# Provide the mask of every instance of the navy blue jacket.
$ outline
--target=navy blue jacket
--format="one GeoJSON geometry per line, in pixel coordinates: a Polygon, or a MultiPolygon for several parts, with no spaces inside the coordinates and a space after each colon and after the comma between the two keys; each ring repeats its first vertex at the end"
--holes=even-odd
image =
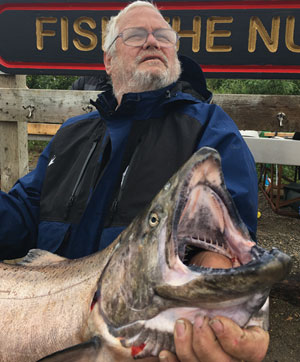
{"type": "Polygon", "coordinates": [[[218,150],[222,159],[222,166],[226,184],[251,235],[255,238],[257,219],[257,182],[255,165],[252,155],[231,118],[217,105],[209,104],[211,93],[207,91],[204,77],[200,68],[189,60],[183,59],[183,72],[179,81],[163,89],[136,94],[130,93],[123,97],[121,105],[116,110],[116,101],[108,84],[95,103],[98,110],[89,114],[75,117],[64,123],[58,132],[40,156],[36,169],[19,180],[8,194],[0,192],[0,259],[13,258],[25,255],[30,248],[36,247],[60,254],[70,258],[77,258],[105,248],[130,222],[133,218],[155,195],[172,174],[200,147],[209,146],[218,150]]]}

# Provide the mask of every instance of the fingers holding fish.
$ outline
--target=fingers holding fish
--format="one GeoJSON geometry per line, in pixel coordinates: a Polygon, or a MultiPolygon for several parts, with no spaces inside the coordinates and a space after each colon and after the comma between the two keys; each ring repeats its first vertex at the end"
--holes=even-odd
{"type": "Polygon", "coordinates": [[[210,318],[200,315],[196,317],[193,326],[189,321],[185,321],[186,328],[186,332],[181,338],[177,336],[176,331],[174,337],[177,356],[180,361],[215,362],[215,361],[222,362],[234,362],[236,360],[226,353],[224,351],[218,341],[210,325],[211,321],[210,318]]]}
{"type": "Polygon", "coordinates": [[[216,317],[212,319],[200,315],[196,317],[193,326],[190,321],[183,319],[176,322],[174,337],[176,352],[176,356],[168,351],[162,351],[159,356],[160,361],[167,362],[242,362],[258,362],[262,361],[266,353],[268,345],[268,333],[258,327],[252,327],[245,329],[241,328],[228,318],[220,317],[216,317]]]}
{"type": "Polygon", "coordinates": [[[160,353],[159,357],[161,361],[170,362],[199,362],[193,350],[193,326],[188,320],[184,319],[180,319],[176,321],[174,335],[175,346],[177,359],[175,355],[167,351],[160,353]]]}
{"type": "Polygon", "coordinates": [[[219,316],[213,320],[217,321],[210,324],[220,344],[225,351],[239,360],[243,360],[249,362],[259,362],[263,360],[267,352],[269,341],[269,333],[257,326],[245,328],[241,328],[231,320],[225,317],[219,316]]]}
{"type": "Polygon", "coordinates": [[[193,330],[193,348],[200,362],[212,362],[216,361],[221,362],[233,362],[238,361],[226,353],[220,344],[212,328],[212,324],[217,322],[213,319],[203,316],[197,316],[194,323],[193,330]]]}

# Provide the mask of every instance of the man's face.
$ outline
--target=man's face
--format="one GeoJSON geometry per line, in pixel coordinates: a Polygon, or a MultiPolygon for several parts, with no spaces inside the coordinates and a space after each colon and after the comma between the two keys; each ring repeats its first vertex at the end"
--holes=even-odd
{"type": "MultiPolygon", "coordinates": [[[[116,50],[112,56],[105,54],[104,60],[107,72],[111,77],[115,93],[119,102],[124,93],[133,92],[139,92],[157,89],[168,85],[177,80],[180,74],[180,66],[175,47],[161,47],[152,34],[150,34],[147,39],[145,45],[138,47],[133,47],[125,45],[120,37],[116,41],[116,50]]],[[[149,32],[162,28],[168,28],[168,26],[160,14],[148,7],[138,7],[130,10],[118,21],[119,33],[128,28],[137,27],[143,27],[149,32]]]]}

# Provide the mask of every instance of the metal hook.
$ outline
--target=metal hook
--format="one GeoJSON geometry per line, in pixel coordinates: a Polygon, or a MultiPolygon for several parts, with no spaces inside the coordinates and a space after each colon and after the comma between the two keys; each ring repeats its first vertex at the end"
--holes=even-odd
{"type": "Polygon", "coordinates": [[[32,117],[32,116],[35,109],[36,108],[32,105],[27,105],[29,106],[24,107],[26,106],[23,106],[23,109],[29,109],[29,112],[27,116],[25,117],[29,119],[32,117]]]}
{"type": "Polygon", "coordinates": [[[277,118],[279,122],[279,126],[282,127],[283,125],[283,120],[284,120],[286,116],[285,113],[281,112],[280,111],[277,115],[277,118]]]}
{"type": "Polygon", "coordinates": [[[87,107],[82,107],[82,110],[86,112],[87,113],[92,112],[93,111],[93,107],[90,105],[85,106],[87,107]]]}

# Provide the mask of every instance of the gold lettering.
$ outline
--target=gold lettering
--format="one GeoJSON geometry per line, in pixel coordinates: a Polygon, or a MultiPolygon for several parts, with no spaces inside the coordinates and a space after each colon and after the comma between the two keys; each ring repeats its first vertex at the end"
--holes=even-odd
{"type": "Polygon", "coordinates": [[[57,18],[51,17],[39,17],[41,18],[36,18],[36,46],[38,50],[43,50],[44,47],[44,43],[43,38],[46,36],[55,36],[56,34],[54,30],[44,30],[43,28],[43,24],[48,23],[55,23],[57,22],[57,18]]]}
{"type": "Polygon", "coordinates": [[[272,18],[272,24],[271,35],[270,37],[261,21],[257,16],[253,16],[250,20],[249,30],[248,49],[249,52],[254,52],[256,49],[257,36],[257,32],[259,33],[265,45],[270,52],[275,53],[278,49],[279,36],[280,22],[280,17],[276,16],[272,18]]]}
{"type": "MultiPolygon", "coordinates": [[[[181,38],[187,37],[191,37],[192,39],[192,51],[195,52],[199,52],[200,48],[201,25],[201,19],[198,15],[193,18],[193,30],[181,30],[181,20],[179,16],[175,16],[173,19],[172,24],[172,28],[178,33],[181,38]]],[[[179,45],[178,43],[178,47],[179,49],[179,45]]]]}
{"type": "Polygon", "coordinates": [[[230,37],[231,35],[231,31],[227,30],[215,30],[215,24],[222,23],[232,23],[233,21],[233,17],[226,17],[214,16],[207,19],[207,25],[206,44],[206,48],[207,52],[231,52],[232,48],[232,46],[228,45],[215,45],[213,40],[217,37],[230,37]]]}
{"type": "Polygon", "coordinates": [[[102,51],[103,49],[104,51],[103,46],[105,40],[106,32],[106,28],[109,21],[109,18],[105,17],[104,16],[101,20],[102,37],[102,51]]]}
{"type": "Polygon", "coordinates": [[[296,53],[300,53],[300,46],[295,44],[294,42],[295,26],[295,17],[293,16],[288,16],[287,18],[286,25],[286,29],[285,42],[288,49],[292,52],[296,53]]]}
{"type": "Polygon", "coordinates": [[[67,51],[69,47],[68,27],[68,18],[66,17],[62,17],[61,20],[61,47],[63,51],[67,51]]]}
{"type": "Polygon", "coordinates": [[[82,44],[78,38],[75,38],[73,41],[74,46],[79,50],[82,51],[90,51],[94,49],[97,45],[98,40],[96,34],[88,30],[81,28],[81,24],[84,23],[88,24],[88,25],[91,29],[95,29],[96,27],[96,23],[94,19],[87,17],[81,17],[77,19],[76,20],[73,25],[74,30],[77,34],[87,38],[91,41],[88,45],[82,44]]]}

